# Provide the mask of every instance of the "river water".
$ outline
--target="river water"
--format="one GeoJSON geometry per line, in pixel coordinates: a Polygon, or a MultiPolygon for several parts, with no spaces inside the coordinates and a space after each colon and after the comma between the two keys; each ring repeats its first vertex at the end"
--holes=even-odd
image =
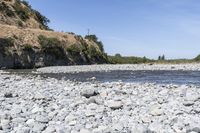
{"type": "Polygon", "coordinates": [[[119,81],[128,82],[146,82],[164,84],[189,84],[200,85],[200,71],[181,71],[177,70],[169,71],[158,70],[154,71],[143,71],[145,70],[139,71],[120,71],[100,72],[85,72],[69,74],[60,73],[58,74],[53,74],[49,73],[43,74],[34,74],[30,72],[33,70],[7,70],[11,73],[26,75],[28,75],[27,74],[36,76],[39,75],[45,78],[49,77],[54,78],[68,80],[74,80],[84,82],[91,81],[95,76],[96,81],[103,82],[115,82],[119,81]]]}

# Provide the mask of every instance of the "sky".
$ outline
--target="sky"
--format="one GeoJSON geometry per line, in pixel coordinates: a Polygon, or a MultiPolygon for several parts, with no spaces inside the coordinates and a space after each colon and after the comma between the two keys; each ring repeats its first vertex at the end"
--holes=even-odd
{"type": "Polygon", "coordinates": [[[193,58],[199,54],[200,54],[200,0],[27,0],[33,8],[39,11],[44,15],[51,20],[49,27],[57,31],[72,32],[80,35],[85,36],[90,28],[90,34],[95,34],[103,43],[106,52],[111,55],[118,53],[125,56],[138,56],[142,57],[145,56],[149,58],[157,59],[159,55],[163,55],[164,54],[167,59],[188,58],[193,58]]]}

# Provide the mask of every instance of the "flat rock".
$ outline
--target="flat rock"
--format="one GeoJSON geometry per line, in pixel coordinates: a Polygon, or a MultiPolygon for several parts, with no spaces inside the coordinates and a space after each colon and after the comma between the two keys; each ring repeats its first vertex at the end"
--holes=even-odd
{"type": "Polygon", "coordinates": [[[81,95],[87,98],[91,98],[90,97],[98,95],[98,93],[93,89],[85,89],[87,90],[83,90],[81,93],[81,95]]]}
{"type": "Polygon", "coordinates": [[[43,94],[39,93],[36,93],[34,97],[35,100],[44,100],[46,98],[43,94]]]}
{"type": "Polygon", "coordinates": [[[163,109],[160,108],[162,107],[157,106],[153,106],[152,108],[151,106],[150,113],[152,116],[159,116],[163,114],[164,113],[163,109]]]}
{"type": "Polygon", "coordinates": [[[35,107],[34,107],[31,112],[33,113],[42,112],[45,110],[43,108],[35,107]]]}
{"type": "Polygon", "coordinates": [[[114,109],[119,109],[123,107],[123,103],[120,101],[115,101],[111,100],[107,102],[107,106],[110,108],[116,110],[114,109]]]}
{"type": "Polygon", "coordinates": [[[46,126],[46,124],[40,123],[36,123],[38,122],[34,123],[32,131],[33,130],[35,132],[40,132],[44,130],[45,130],[46,126]]]}
{"type": "Polygon", "coordinates": [[[33,119],[28,119],[26,122],[26,123],[29,127],[33,127],[35,123],[35,120],[33,119]]]}
{"type": "Polygon", "coordinates": [[[77,121],[70,121],[68,125],[71,126],[75,126],[77,123],[77,121]]]}
{"type": "Polygon", "coordinates": [[[89,130],[85,129],[81,129],[79,133],[91,133],[89,130]]]}
{"type": "Polygon", "coordinates": [[[11,128],[10,123],[11,121],[7,119],[2,119],[0,123],[0,127],[4,130],[9,129],[11,128]]]}
{"type": "Polygon", "coordinates": [[[36,116],[35,120],[42,123],[48,123],[49,120],[47,116],[37,115],[39,116],[36,116]]]}
{"type": "Polygon", "coordinates": [[[194,101],[184,101],[183,104],[185,106],[191,106],[195,104],[194,101]]]}
{"type": "Polygon", "coordinates": [[[42,132],[45,133],[54,133],[56,131],[55,127],[51,126],[49,126],[42,132]]]}

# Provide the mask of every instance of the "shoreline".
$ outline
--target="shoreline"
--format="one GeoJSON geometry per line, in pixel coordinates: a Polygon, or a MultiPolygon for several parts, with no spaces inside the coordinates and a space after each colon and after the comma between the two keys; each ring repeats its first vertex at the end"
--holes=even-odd
{"type": "Polygon", "coordinates": [[[73,66],[56,66],[40,68],[36,70],[36,74],[37,72],[46,73],[72,73],[87,72],[91,72],[100,71],[98,72],[105,71],[123,70],[130,70],[134,71],[141,70],[175,70],[192,71],[200,71],[200,63],[192,63],[190,64],[175,64],[177,65],[171,64],[134,64],[116,65],[112,65],[108,64],[102,65],[91,65],[73,66]]]}

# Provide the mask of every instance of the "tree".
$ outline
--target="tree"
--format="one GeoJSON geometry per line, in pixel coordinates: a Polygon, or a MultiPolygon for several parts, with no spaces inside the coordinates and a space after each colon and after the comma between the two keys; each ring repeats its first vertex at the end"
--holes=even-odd
{"type": "Polygon", "coordinates": [[[164,54],[161,58],[161,60],[165,60],[165,56],[164,54]]]}
{"type": "Polygon", "coordinates": [[[103,43],[100,41],[98,39],[96,35],[87,35],[86,34],[85,39],[87,39],[96,43],[98,46],[100,50],[100,51],[104,52],[104,50],[103,43]]]}
{"type": "Polygon", "coordinates": [[[143,61],[144,63],[147,62],[147,59],[145,55],[143,58],[143,61]]]}
{"type": "Polygon", "coordinates": [[[116,55],[115,53],[115,57],[122,57],[121,54],[117,53],[116,55]]]}
{"type": "Polygon", "coordinates": [[[161,56],[160,57],[159,55],[158,60],[161,60],[161,56]]]}

